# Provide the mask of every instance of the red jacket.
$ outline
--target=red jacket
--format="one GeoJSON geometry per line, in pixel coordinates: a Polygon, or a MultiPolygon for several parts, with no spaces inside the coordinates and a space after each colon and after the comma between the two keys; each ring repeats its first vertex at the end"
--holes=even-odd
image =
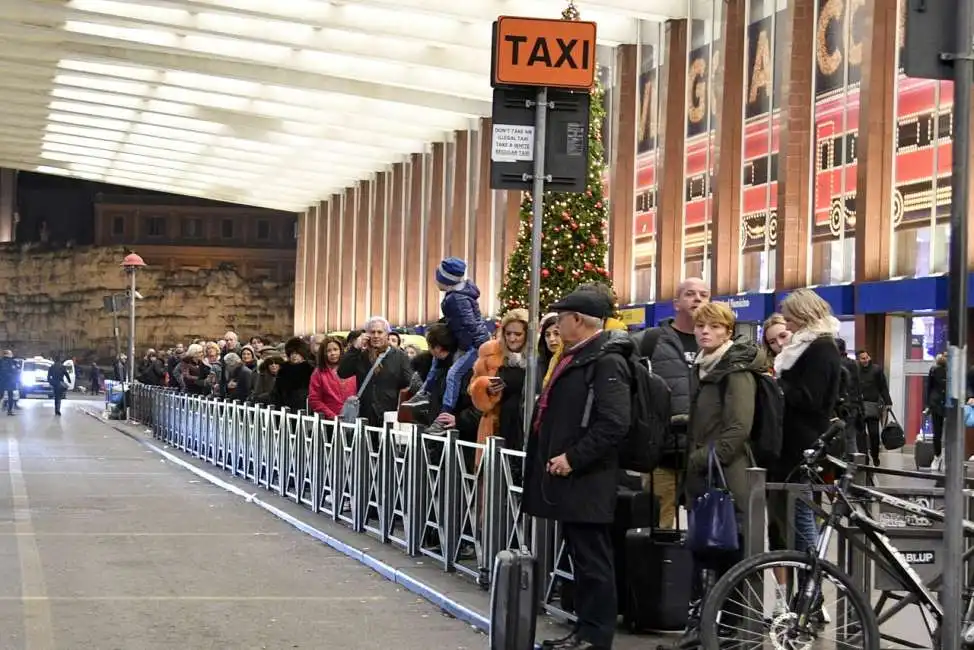
{"type": "Polygon", "coordinates": [[[356,394],[357,390],[356,378],[340,379],[334,369],[315,369],[311,377],[309,388],[308,401],[311,411],[330,419],[336,418],[341,412],[343,404],[347,398],[356,394]]]}

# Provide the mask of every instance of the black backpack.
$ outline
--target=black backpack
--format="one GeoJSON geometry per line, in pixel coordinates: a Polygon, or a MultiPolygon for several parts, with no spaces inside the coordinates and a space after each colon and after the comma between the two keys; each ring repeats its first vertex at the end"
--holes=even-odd
{"type": "MultiPolygon", "coordinates": [[[[631,375],[631,421],[629,430],[619,449],[619,464],[621,469],[639,472],[650,472],[657,468],[670,425],[670,389],[663,379],[651,373],[646,365],[635,357],[626,359],[631,375]]],[[[587,397],[581,426],[587,429],[594,400],[594,374],[595,362],[588,364],[586,371],[587,397]]]]}
{"type": "MultiPolygon", "coordinates": [[[[749,371],[755,379],[756,388],[753,420],[749,438],[751,450],[757,465],[764,468],[774,467],[780,458],[783,444],[783,429],[784,395],[776,379],[767,373],[749,369],[749,371]]],[[[726,386],[726,382],[722,382],[722,391],[726,386]]]]}

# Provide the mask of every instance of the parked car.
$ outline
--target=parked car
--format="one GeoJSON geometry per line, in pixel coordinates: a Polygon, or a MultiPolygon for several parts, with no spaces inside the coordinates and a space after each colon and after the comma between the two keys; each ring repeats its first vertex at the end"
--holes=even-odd
{"type": "MultiPolygon", "coordinates": [[[[23,360],[22,364],[18,391],[20,397],[28,397],[32,395],[43,395],[49,398],[54,397],[51,387],[47,380],[48,371],[53,364],[53,360],[38,356],[23,360]]],[[[69,391],[74,389],[76,381],[76,371],[72,360],[66,360],[62,363],[67,371],[70,384],[65,388],[69,391]]]]}

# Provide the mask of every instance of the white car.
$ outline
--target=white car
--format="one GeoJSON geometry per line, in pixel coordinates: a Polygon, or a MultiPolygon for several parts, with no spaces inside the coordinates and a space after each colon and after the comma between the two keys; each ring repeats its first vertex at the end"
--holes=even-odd
{"type": "MultiPolygon", "coordinates": [[[[53,364],[53,360],[38,356],[23,360],[18,388],[20,397],[27,397],[31,395],[43,394],[50,398],[54,397],[51,387],[47,380],[48,371],[53,364]]],[[[63,364],[67,372],[68,380],[66,387],[67,392],[74,389],[76,380],[76,371],[72,360],[65,360],[63,364]]]]}

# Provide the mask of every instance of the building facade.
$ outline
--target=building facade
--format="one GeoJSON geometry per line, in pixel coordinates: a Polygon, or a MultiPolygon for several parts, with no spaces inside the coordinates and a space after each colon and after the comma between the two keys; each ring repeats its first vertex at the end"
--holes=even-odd
{"type": "MultiPolygon", "coordinates": [[[[865,348],[887,368],[897,413],[911,436],[922,426],[923,380],[935,355],[946,347],[946,277],[949,237],[952,83],[906,78],[901,65],[907,0],[728,0],[714,3],[688,3],[690,19],[641,23],[638,42],[598,50],[599,77],[606,88],[610,269],[620,300],[633,306],[625,315],[633,327],[650,326],[672,313],[671,301],[682,278],[699,275],[711,284],[714,295],[730,301],[753,335],[788,290],[813,285],[832,304],[850,348],[865,348]]],[[[394,324],[413,325],[438,318],[439,293],[430,278],[437,261],[446,254],[464,257],[482,291],[484,313],[495,314],[505,259],[516,243],[520,193],[489,189],[490,119],[482,119],[475,129],[458,132],[299,215],[295,310],[295,330],[306,333],[353,327],[372,314],[385,314],[394,324]]]]}
{"type": "Polygon", "coordinates": [[[177,197],[101,195],[95,203],[95,244],[103,246],[125,245],[136,249],[148,264],[172,270],[193,270],[233,267],[245,279],[255,281],[266,279],[278,282],[293,282],[296,268],[295,237],[297,217],[291,213],[177,197]]]}

